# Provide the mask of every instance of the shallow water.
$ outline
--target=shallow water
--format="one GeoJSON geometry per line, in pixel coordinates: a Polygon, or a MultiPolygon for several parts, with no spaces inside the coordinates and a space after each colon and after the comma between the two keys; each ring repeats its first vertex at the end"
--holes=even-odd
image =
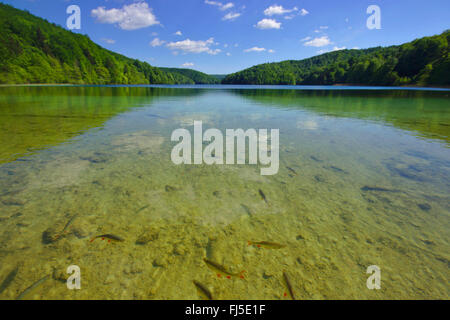
{"type": "Polygon", "coordinates": [[[208,88],[144,87],[1,87],[0,95],[0,299],[14,299],[39,280],[49,276],[22,296],[27,299],[203,299],[193,280],[208,288],[215,299],[290,299],[283,272],[287,274],[297,299],[449,299],[450,127],[449,91],[383,90],[352,90],[313,88],[307,90],[225,87],[208,88]],[[249,165],[174,165],[169,158],[175,143],[170,141],[171,132],[179,127],[192,130],[193,120],[202,120],[204,129],[280,128],[280,170],[276,176],[260,176],[260,167],[249,165]],[[81,268],[81,290],[68,290],[66,268],[75,264],[81,268]],[[381,270],[381,290],[368,290],[366,268],[376,264],[381,270]],[[244,277],[222,275],[204,262],[205,258],[222,266],[231,274],[243,273],[244,277]],[[249,245],[249,241],[272,241],[286,246],[278,249],[249,245]],[[103,234],[113,234],[124,238],[123,243],[91,238],[103,234]],[[267,202],[262,199],[259,190],[264,192],[267,202]]]}

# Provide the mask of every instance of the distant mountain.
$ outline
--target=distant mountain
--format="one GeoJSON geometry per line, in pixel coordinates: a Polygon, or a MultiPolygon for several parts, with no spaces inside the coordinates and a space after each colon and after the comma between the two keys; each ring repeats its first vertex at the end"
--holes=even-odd
{"type": "Polygon", "coordinates": [[[439,35],[418,39],[400,46],[380,47],[362,50],[343,50],[327,53],[304,60],[292,60],[275,63],[269,63],[258,65],[242,71],[228,75],[221,83],[228,84],[282,85],[322,85],[345,84],[378,85],[417,85],[426,86],[430,85],[445,86],[450,86],[450,62],[449,49],[450,31],[448,30],[439,35]]]}
{"type": "Polygon", "coordinates": [[[27,83],[62,83],[85,84],[195,84],[194,80],[179,73],[171,73],[152,66],[147,63],[131,59],[103,48],[91,41],[88,36],[73,33],[25,11],[19,10],[11,6],[0,3],[0,83],[8,84],[27,83]]]}
{"type": "Polygon", "coordinates": [[[196,83],[194,84],[219,84],[221,80],[216,77],[191,69],[175,68],[165,68],[161,67],[160,69],[167,72],[174,74],[179,74],[183,76],[187,77],[191,79],[196,83]]]}

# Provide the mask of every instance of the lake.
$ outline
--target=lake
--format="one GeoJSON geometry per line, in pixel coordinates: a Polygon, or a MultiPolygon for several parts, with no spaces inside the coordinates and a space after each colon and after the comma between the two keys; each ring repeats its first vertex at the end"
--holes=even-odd
{"type": "Polygon", "coordinates": [[[210,293],[214,299],[292,299],[287,282],[291,285],[296,299],[449,299],[450,223],[450,90],[401,88],[209,86],[19,86],[0,89],[0,299],[204,299],[210,293]],[[171,151],[177,143],[171,141],[172,131],[182,128],[192,131],[194,121],[202,121],[204,129],[279,129],[279,171],[275,175],[261,176],[260,165],[175,165],[171,160],[171,151]],[[66,285],[67,267],[77,265],[81,273],[81,290],[69,290],[66,285]],[[367,267],[377,265],[381,273],[381,289],[372,291],[367,286],[367,267]]]}

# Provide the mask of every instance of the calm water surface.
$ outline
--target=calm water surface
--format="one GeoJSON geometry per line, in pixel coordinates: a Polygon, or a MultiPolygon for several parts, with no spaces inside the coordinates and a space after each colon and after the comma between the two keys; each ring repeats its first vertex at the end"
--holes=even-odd
{"type": "Polygon", "coordinates": [[[235,87],[0,87],[0,299],[53,299],[205,299],[193,281],[203,284],[216,299],[291,299],[282,273],[287,275],[297,299],[449,299],[450,224],[450,91],[395,90],[358,88],[309,88],[235,87]],[[174,165],[169,158],[175,143],[170,141],[172,131],[179,128],[193,129],[193,120],[202,120],[204,129],[280,128],[280,170],[276,176],[261,176],[259,166],[241,166],[174,165]],[[68,290],[66,268],[75,264],[81,268],[82,290],[68,290]],[[381,268],[381,290],[368,290],[366,268],[375,264],[381,268]],[[120,242],[92,238],[110,233],[124,239],[120,242]],[[252,245],[260,240],[279,243],[283,248],[252,245]],[[221,271],[206,263],[205,258],[220,266],[221,271]]]}

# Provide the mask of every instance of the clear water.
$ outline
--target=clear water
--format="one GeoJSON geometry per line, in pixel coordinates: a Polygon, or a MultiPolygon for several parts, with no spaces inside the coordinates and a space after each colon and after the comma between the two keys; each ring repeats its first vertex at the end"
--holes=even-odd
{"type": "Polygon", "coordinates": [[[0,299],[53,299],[201,299],[206,297],[194,284],[194,280],[206,287],[216,299],[291,299],[283,274],[287,275],[297,299],[449,299],[450,127],[449,91],[397,90],[348,88],[194,87],[0,87],[0,299]],[[259,166],[241,166],[174,165],[169,157],[175,143],[170,141],[171,132],[179,127],[192,130],[193,120],[203,120],[204,129],[280,128],[280,172],[273,176],[261,176],[259,166]],[[68,290],[66,268],[75,264],[81,268],[81,290],[68,290]],[[381,290],[368,290],[366,268],[375,264],[381,268],[381,290]],[[231,275],[245,270],[244,277],[231,276],[206,264],[205,258],[223,267],[231,275]],[[283,248],[249,245],[249,241],[268,241],[282,244],[283,248]],[[92,238],[104,234],[113,234],[125,240],[118,242],[92,238]],[[262,199],[259,190],[264,192],[267,202],[262,199]]]}

